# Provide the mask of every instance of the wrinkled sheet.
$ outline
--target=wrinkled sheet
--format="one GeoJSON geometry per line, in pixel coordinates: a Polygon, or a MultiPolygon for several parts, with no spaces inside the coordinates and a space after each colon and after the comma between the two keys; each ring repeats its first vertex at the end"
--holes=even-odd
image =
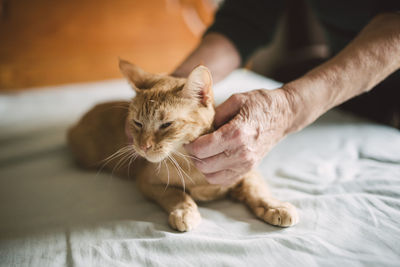
{"type": "MultiPolygon", "coordinates": [[[[300,221],[295,227],[283,229],[268,225],[257,219],[243,204],[226,200],[199,204],[203,220],[197,229],[188,233],[180,233],[168,228],[166,213],[155,204],[144,199],[136,188],[133,180],[121,179],[106,173],[89,172],[76,167],[66,146],[65,131],[84,112],[96,103],[110,100],[130,98],[133,94],[126,82],[121,80],[51,87],[0,95],[0,266],[245,266],[344,266],[400,266],[400,131],[376,124],[333,110],[305,129],[287,137],[270,152],[259,167],[274,194],[281,199],[292,203],[299,209],[300,221]]],[[[244,70],[239,70],[215,86],[216,98],[219,103],[234,92],[258,88],[277,88],[278,83],[244,70]]]]}

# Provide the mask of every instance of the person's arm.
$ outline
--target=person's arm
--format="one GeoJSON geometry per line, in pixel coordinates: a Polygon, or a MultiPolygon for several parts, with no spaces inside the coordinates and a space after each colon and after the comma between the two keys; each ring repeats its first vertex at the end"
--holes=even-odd
{"type": "Polygon", "coordinates": [[[330,60],[309,72],[302,77],[285,85],[283,88],[291,95],[293,104],[293,113],[297,115],[289,132],[300,129],[309,124],[328,110],[340,104],[353,97],[366,92],[370,90],[392,73],[400,68],[400,13],[385,13],[377,16],[365,27],[353,41],[338,54],[330,60]]]}
{"type": "Polygon", "coordinates": [[[245,63],[255,50],[261,46],[266,45],[272,40],[279,18],[284,9],[284,1],[279,1],[265,0],[261,1],[257,0],[237,0],[233,1],[225,1],[216,13],[214,22],[208,29],[198,47],[183,62],[171,75],[181,77],[187,77],[190,72],[199,64],[206,65],[210,70],[212,74],[214,82],[220,81],[232,71],[245,63]]]}
{"type": "Polygon", "coordinates": [[[356,38],[335,57],[296,80],[284,85],[282,88],[270,91],[262,89],[240,94],[233,95],[216,109],[215,123],[218,128],[215,132],[202,136],[186,147],[189,152],[200,159],[195,164],[202,171],[209,182],[215,184],[231,184],[235,182],[258,163],[272,147],[288,134],[301,129],[308,125],[329,109],[353,97],[369,90],[392,73],[400,68],[400,13],[386,13],[377,16],[362,30],[356,38]]]}
{"type": "Polygon", "coordinates": [[[190,73],[197,65],[202,64],[208,67],[212,74],[214,82],[218,82],[228,75],[232,71],[241,65],[241,58],[239,52],[231,41],[223,35],[219,33],[210,33],[205,35],[198,47],[184,61],[171,75],[177,77],[187,77],[190,73]]]}

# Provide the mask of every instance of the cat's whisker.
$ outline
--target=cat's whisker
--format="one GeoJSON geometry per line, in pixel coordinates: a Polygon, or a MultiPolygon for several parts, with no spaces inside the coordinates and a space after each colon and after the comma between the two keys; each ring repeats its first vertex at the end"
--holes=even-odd
{"type": "Polygon", "coordinates": [[[133,149],[127,152],[128,154],[129,152],[129,156],[127,160],[125,161],[128,162],[128,167],[134,162],[139,155],[140,154],[136,153],[133,149]]]}
{"type": "Polygon", "coordinates": [[[185,178],[184,178],[182,173],[176,164],[174,160],[170,157],[170,162],[171,160],[172,164],[175,168],[177,172],[179,177],[181,180],[183,188],[183,192],[185,193],[186,191],[186,187],[185,178]]]}
{"type": "Polygon", "coordinates": [[[108,161],[126,151],[131,149],[128,145],[124,147],[123,147],[112,154],[106,158],[100,161],[100,163],[107,161],[108,161]]]}
{"type": "Polygon", "coordinates": [[[160,173],[161,163],[162,162],[159,162],[156,169],[157,174],[159,174],[160,173]]]}
{"type": "Polygon", "coordinates": [[[136,152],[134,154],[133,152],[130,158],[130,160],[128,164],[128,177],[130,177],[130,168],[132,163],[137,159],[138,155],[136,152]]]}
{"type": "Polygon", "coordinates": [[[174,151],[180,154],[182,156],[193,160],[198,161],[203,163],[204,161],[196,157],[192,156],[186,154],[186,155],[178,151],[174,151]]]}
{"type": "Polygon", "coordinates": [[[167,171],[167,183],[165,188],[164,189],[164,194],[169,185],[170,179],[170,177],[168,165],[165,159],[164,161],[163,159],[162,163],[164,163],[166,167],[167,171]]]}
{"type": "MultiPolygon", "coordinates": [[[[105,166],[113,160],[124,155],[125,154],[131,151],[133,149],[129,146],[125,146],[114,153],[102,161],[105,161],[100,170],[100,172],[103,168],[105,166]]],[[[113,167],[111,175],[112,175],[115,169],[118,164],[119,163],[113,167]]]]}
{"type": "Polygon", "coordinates": [[[126,151],[121,155],[121,158],[118,162],[114,167],[112,171],[112,175],[114,172],[114,170],[117,170],[121,168],[121,166],[123,166],[129,159],[131,155],[130,151],[131,153],[133,150],[132,148],[126,151]]]}
{"type": "Polygon", "coordinates": [[[117,154],[108,159],[106,163],[107,164],[112,160],[119,158],[117,157],[121,157],[123,156],[130,151],[129,149],[125,149],[123,150],[122,150],[117,154]]]}
{"type": "Polygon", "coordinates": [[[175,156],[171,156],[173,160],[174,160],[176,164],[179,168],[186,176],[194,185],[194,182],[191,177],[187,174],[179,164],[175,158],[173,157],[175,156]]]}
{"type": "Polygon", "coordinates": [[[115,153],[103,160],[100,162],[103,162],[101,169],[113,160],[117,158],[125,152],[123,151],[118,151],[115,153]]]}
{"type": "Polygon", "coordinates": [[[120,167],[126,163],[132,155],[129,153],[133,150],[129,149],[122,153],[121,158],[118,162],[113,168],[111,172],[109,181],[107,187],[108,187],[111,182],[112,181],[114,176],[114,172],[119,169],[120,169],[120,167]]]}
{"type": "MultiPolygon", "coordinates": [[[[132,148],[128,148],[130,149],[127,149],[123,152],[117,156],[113,158],[120,156],[121,158],[113,168],[111,172],[109,181],[108,182],[107,187],[109,186],[112,181],[114,177],[114,173],[115,171],[120,169],[129,159],[130,161],[130,163],[136,159],[138,155],[137,154],[132,148]],[[133,153],[130,152],[134,151],[133,152],[133,153]]],[[[129,163],[127,167],[128,169],[128,178],[130,175],[129,173],[130,169],[130,165],[129,163]]]]}
{"type": "Polygon", "coordinates": [[[176,160],[171,154],[172,161],[173,159],[174,161],[175,162],[177,167],[184,173],[193,184],[195,184],[191,177],[186,173],[176,160]]]}
{"type": "Polygon", "coordinates": [[[180,157],[186,161],[187,166],[190,172],[191,166],[191,165],[189,161],[186,157],[183,156],[185,155],[177,151],[173,152],[172,153],[180,157]]]}
{"type": "Polygon", "coordinates": [[[175,168],[177,170],[178,176],[180,177],[182,184],[184,193],[185,191],[185,183],[184,178],[182,174],[175,164],[175,163],[169,155],[168,154],[168,159],[170,160],[172,164],[175,168]]]}
{"type": "Polygon", "coordinates": [[[121,159],[119,164],[118,165],[117,167],[116,165],[116,170],[120,169],[123,166],[131,159],[132,155],[132,152],[131,154],[128,150],[128,152],[126,152],[126,156],[125,154],[122,159],[121,159]]]}
{"type": "Polygon", "coordinates": [[[96,175],[96,177],[98,176],[101,171],[102,173],[103,168],[114,159],[120,156],[120,155],[124,153],[124,151],[128,150],[130,148],[127,146],[124,147],[118,150],[106,158],[100,161],[99,163],[103,163],[100,167],[96,175]]]}

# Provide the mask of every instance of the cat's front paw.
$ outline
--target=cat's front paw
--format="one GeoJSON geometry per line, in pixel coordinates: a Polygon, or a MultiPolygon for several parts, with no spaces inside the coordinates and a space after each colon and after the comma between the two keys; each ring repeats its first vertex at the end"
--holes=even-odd
{"type": "Polygon", "coordinates": [[[297,224],[299,220],[299,216],[296,208],[291,204],[287,202],[283,202],[276,206],[272,207],[266,203],[261,202],[259,206],[254,209],[257,216],[262,219],[266,222],[270,224],[282,227],[288,227],[297,224]]]}
{"type": "Polygon", "coordinates": [[[170,226],[174,229],[182,232],[189,231],[193,229],[198,226],[198,225],[201,221],[201,216],[198,210],[196,209],[176,209],[169,214],[169,222],[170,226]]]}

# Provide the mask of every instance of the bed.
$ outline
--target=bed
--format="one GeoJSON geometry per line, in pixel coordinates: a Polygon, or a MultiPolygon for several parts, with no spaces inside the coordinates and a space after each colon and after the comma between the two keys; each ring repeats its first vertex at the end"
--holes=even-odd
{"type": "MultiPolygon", "coordinates": [[[[300,222],[293,228],[280,228],[268,225],[259,220],[242,204],[227,200],[199,204],[203,220],[199,227],[192,232],[180,233],[173,230],[167,225],[167,215],[155,204],[143,198],[135,186],[134,180],[117,178],[107,173],[82,170],[76,166],[66,146],[65,134],[67,128],[96,103],[133,97],[133,93],[126,82],[121,79],[101,82],[39,88],[0,95],[0,266],[220,266],[400,266],[400,131],[334,110],[327,113],[309,127],[284,139],[267,155],[258,168],[270,185],[273,193],[282,200],[289,201],[299,208],[300,222]]],[[[216,102],[220,103],[232,93],[259,88],[273,89],[279,87],[279,83],[245,70],[237,70],[226,79],[215,86],[216,102]]]]}

